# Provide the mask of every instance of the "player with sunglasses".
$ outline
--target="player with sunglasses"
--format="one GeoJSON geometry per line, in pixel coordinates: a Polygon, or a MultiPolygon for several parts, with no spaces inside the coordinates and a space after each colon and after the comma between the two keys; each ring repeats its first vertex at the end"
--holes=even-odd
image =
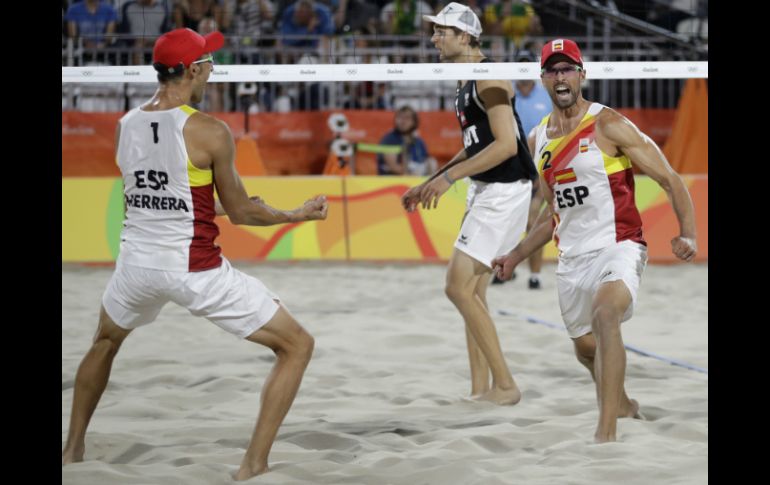
{"type": "Polygon", "coordinates": [[[642,221],[635,202],[633,164],[663,188],[672,204],[681,230],[671,241],[672,253],[681,260],[692,261],[697,251],[694,209],[687,189],[681,177],[673,170],[657,145],[626,118],[610,108],[583,98],[580,86],[586,76],[581,53],[576,43],[567,39],[556,39],[544,45],[541,57],[541,79],[552,100],[552,111],[530,135],[529,142],[548,204],[525,239],[506,255],[493,261],[499,279],[508,279],[516,265],[554,237],[558,248],[557,286],[562,316],[579,362],[589,370],[595,382],[599,407],[599,419],[594,438],[598,442],[615,441],[617,417],[639,417],[639,404],[627,396],[624,387],[626,356],[619,325],[631,317],[642,273],[647,261],[647,251],[642,229],[642,221]]]}

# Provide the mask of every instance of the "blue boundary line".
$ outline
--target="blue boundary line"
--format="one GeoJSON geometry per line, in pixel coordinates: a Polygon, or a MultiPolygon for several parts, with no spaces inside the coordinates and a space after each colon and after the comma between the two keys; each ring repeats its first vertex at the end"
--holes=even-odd
{"type": "MultiPolygon", "coordinates": [[[[628,344],[624,344],[625,348],[640,355],[657,359],[672,365],[678,366],[706,374],[708,374],[708,370],[688,363],[656,354],[628,344]]],[[[497,313],[504,316],[510,316],[522,318],[530,323],[540,324],[550,328],[567,332],[563,325],[556,324],[537,318],[525,315],[521,315],[505,310],[497,310],[497,313]]]]}

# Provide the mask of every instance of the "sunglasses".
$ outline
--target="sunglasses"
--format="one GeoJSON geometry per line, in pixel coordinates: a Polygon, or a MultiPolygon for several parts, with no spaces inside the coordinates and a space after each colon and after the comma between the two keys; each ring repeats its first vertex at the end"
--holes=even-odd
{"type": "Polygon", "coordinates": [[[213,55],[209,53],[203,58],[192,62],[191,64],[197,64],[209,62],[214,63],[213,55]]]}
{"type": "Polygon", "coordinates": [[[561,74],[568,77],[580,72],[584,69],[577,65],[569,65],[562,67],[557,68],[555,67],[546,67],[540,70],[543,77],[550,78],[554,78],[561,74]]]}

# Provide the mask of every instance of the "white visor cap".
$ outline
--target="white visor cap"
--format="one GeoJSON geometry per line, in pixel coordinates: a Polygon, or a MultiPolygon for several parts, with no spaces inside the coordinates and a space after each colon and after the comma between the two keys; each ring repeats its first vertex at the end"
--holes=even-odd
{"type": "Polygon", "coordinates": [[[440,26],[446,26],[458,28],[461,31],[469,33],[473,37],[478,38],[482,32],[481,22],[477,16],[470,7],[454,2],[447,4],[436,16],[423,15],[423,19],[440,26]]]}

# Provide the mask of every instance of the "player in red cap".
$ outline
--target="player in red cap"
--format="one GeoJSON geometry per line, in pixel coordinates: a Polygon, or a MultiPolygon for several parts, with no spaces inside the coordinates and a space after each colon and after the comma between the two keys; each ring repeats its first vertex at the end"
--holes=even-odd
{"type": "Polygon", "coordinates": [[[280,425],[293,402],[313,350],[314,340],[289,313],[276,295],[257,279],[232,267],[214,241],[220,231],[214,221],[217,204],[214,198],[215,187],[223,209],[234,224],[264,225],[325,219],[328,209],[325,197],[319,195],[293,211],[278,210],[248,196],[234,166],[235,145],[228,125],[187,105],[200,101],[213,67],[211,53],[224,45],[222,33],[214,32],[204,37],[189,29],[178,29],[160,36],[153,49],[153,63],[160,84],[152,99],[122,116],[116,131],[116,158],[123,177],[126,216],[116,268],[103,296],[97,331],[91,347],[79,366],[75,381],[69,432],[62,456],[62,465],[83,460],[86,429],[108,381],[112,363],[122,343],[133,329],[153,322],[164,305],[171,301],[189,310],[194,315],[203,317],[235,336],[267,346],[276,353],[276,361],[262,389],[259,416],[248,448],[235,478],[241,481],[268,470],[268,455],[280,425]]]}
{"type": "Polygon", "coordinates": [[[562,315],[578,359],[590,372],[595,381],[599,408],[599,420],[595,435],[596,442],[616,441],[617,417],[639,417],[639,404],[627,396],[624,387],[626,356],[619,325],[631,317],[642,273],[647,261],[646,243],[642,233],[642,221],[635,202],[632,163],[662,187],[672,203],[681,232],[671,240],[672,252],[680,260],[691,261],[697,252],[694,210],[687,188],[679,175],[672,169],[657,145],[626,118],[610,108],[582,98],[581,85],[586,75],[580,50],[575,42],[567,39],[557,39],[543,45],[541,60],[541,79],[552,100],[552,113],[545,117],[529,138],[548,205],[524,240],[505,256],[495,259],[494,263],[499,278],[508,279],[516,265],[554,237],[559,250],[557,285],[562,315]]]}

